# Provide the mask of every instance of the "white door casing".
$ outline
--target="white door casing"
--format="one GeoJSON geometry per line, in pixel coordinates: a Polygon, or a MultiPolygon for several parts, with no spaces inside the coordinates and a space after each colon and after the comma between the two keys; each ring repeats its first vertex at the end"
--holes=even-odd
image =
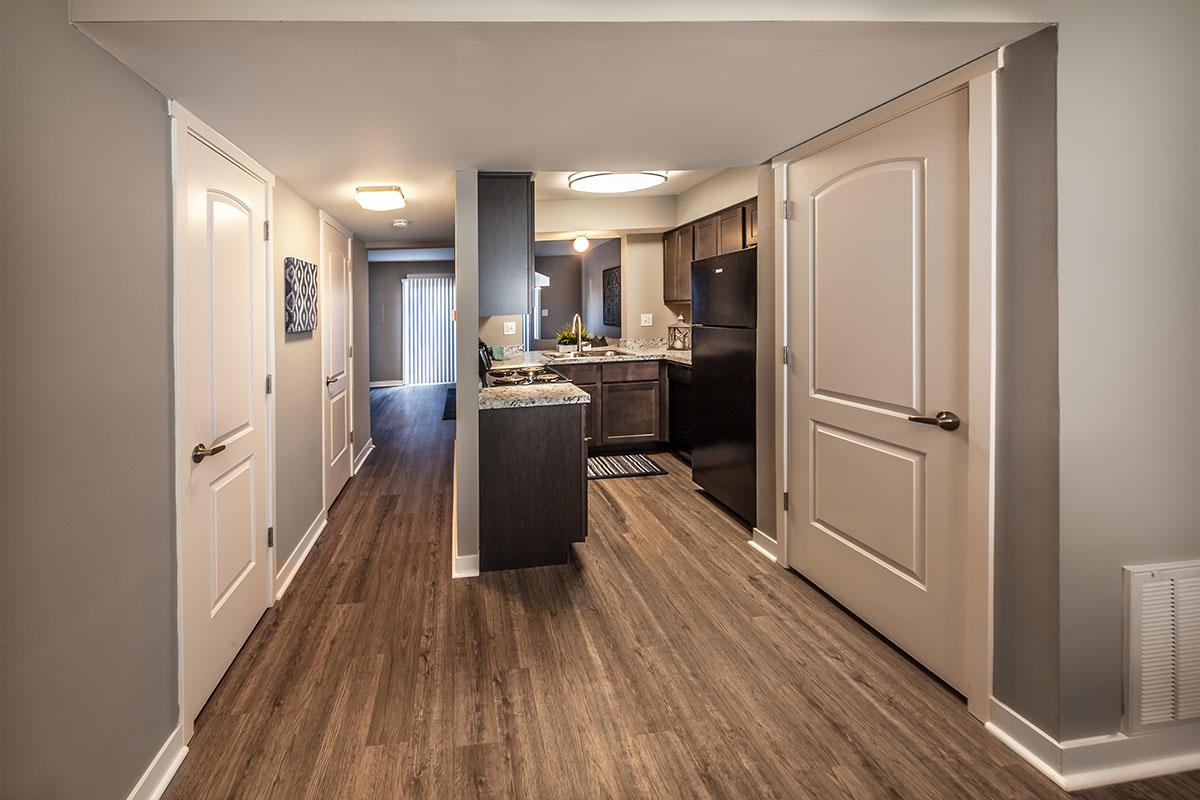
{"type": "Polygon", "coordinates": [[[788,463],[787,562],[957,689],[967,684],[966,594],[969,343],[968,94],[964,88],[787,166],[786,193],[795,210],[787,225],[789,348],[795,355],[787,377],[788,463]],[[931,417],[944,410],[959,414],[963,425],[953,431],[909,421],[908,416],[931,417]]]}
{"type": "Polygon", "coordinates": [[[321,273],[322,299],[319,322],[322,332],[324,375],[323,404],[323,437],[325,458],[324,497],[326,510],[331,507],[352,474],[353,454],[351,445],[353,425],[352,408],[352,389],[351,248],[349,232],[329,216],[321,213],[321,273]]]}
{"type": "Polygon", "coordinates": [[[265,386],[271,358],[267,228],[272,177],[176,105],[172,104],[175,169],[175,304],[177,525],[180,591],[180,706],[185,735],[190,735],[192,723],[273,597],[267,527],[273,514],[271,412],[265,386]],[[214,452],[197,461],[193,450],[202,446],[214,452]]]}

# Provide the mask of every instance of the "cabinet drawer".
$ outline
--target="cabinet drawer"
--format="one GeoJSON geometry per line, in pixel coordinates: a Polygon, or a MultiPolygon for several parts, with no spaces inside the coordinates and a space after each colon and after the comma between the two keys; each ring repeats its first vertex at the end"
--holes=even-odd
{"type": "Polygon", "coordinates": [[[602,365],[603,382],[657,381],[659,377],[659,361],[646,361],[644,362],[629,362],[607,363],[602,365]]]}
{"type": "Polygon", "coordinates": [[[593,384],[600,382],[600,365],[595,363],[589,364],[579,364],[573,365],[556,363],[551,365],[550,369],[564,376],[576,384],[593,384]]]}

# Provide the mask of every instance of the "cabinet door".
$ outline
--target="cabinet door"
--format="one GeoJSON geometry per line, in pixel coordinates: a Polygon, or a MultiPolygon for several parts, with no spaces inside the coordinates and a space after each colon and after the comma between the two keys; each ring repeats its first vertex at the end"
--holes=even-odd
{"type": "Polygon", "coordinates": [[[675,282],[675,301],[680,302],[690,302],[691,296],[691,263],[694,257],[693,253],[694,245],[694,226],[688,225],[678,229],[678,235],[676,255],[675,282]]]}
{"type": "Polygon", "coordinates": [[[745,237],[746,247],[754,246],[757,244],[758,232],[758,209],[756,200],[753,200],[745,205],[745,237]]]}
{"type": "Polygon", "coordinates": [[[739,206],[721,213],[718,218],[718,253],[723,254],[740,250],[745,246],[744,239],[743,207],[739,206]]]}
{"type": "Polygon", "coordinates": [[[602,403],[601,442],[606,445],[628,444],[654,441],[658,438],[659,422],[659,381],[655,381],[601,384],[602,403]]]}
{"type": "Polygon", "coordinates": [[[718,255],[718,218],[714,216],[701,220],[695,224],[694,256],[692,260],[699,260],[718,255]]]}
{"type": "Polygon", "coordinates": [[[685,381],[672,376],[668,385],[669,401],[668,417],[669,425],[669,441],[674,446],[687,451],[691,451],[692,441],[692,425],[693,419],[690,374],[685,381]]]}
{"type": "Polygon", "coordinates": [[[663,238],[663,297],[665,302],[673,302],[679,299],[677,295],[678,280],[677,273],[678,269],[679,229],[664,233],[663,238]]]}
{"type": "Polygon", "coordinates": [[[600,444],[602,417],[602,394],[599,384],[576,384],[578,388],[587,392],[591,397],[591,401],[588,405],[585,415],[584,428],[584,437],[586,445],[590,447],[600,444]]]}
{"type": "Polygon", "coordinates": [[[479,316],[528,314],[531,308],[533,263],[532,230],[533,208],[531,173],[480,173],[478,184],[478,248],[479,316]]]}

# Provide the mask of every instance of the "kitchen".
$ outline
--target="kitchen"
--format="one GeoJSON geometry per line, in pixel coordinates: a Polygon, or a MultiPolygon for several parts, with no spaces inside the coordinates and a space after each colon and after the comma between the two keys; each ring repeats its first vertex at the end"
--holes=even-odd
{"type": "MultiPolygon", "coordinates": [[[[633,476],[648,481],[667,472],[658,462],[674,458],[687,468],[712,513],[734,520],[748,535],[756,519],[756,406],[758,226],[757,196],[741,197],[717,211],[652,234],[661,256],[661,280],[655,288],[656,300],[677,314],[665,337],[634,338],[626,327],[619,337],[589,336],[586,328],[600,324],[576,312],[553,350],[498,344],[482,319],[479,347],[479,570],[488,571],[568,563],[574,545],[587,541],[589,481],[633,476]]],[[[540,348],[538,299],[550,281],[535,269],[534,175],[527,173],[479,173],[479,257],[481,318],[500,294],[526,302],[534,317],[527,343],[540,348]]],[[[621,264],[623,278],[631,265],[621,264]]]]}

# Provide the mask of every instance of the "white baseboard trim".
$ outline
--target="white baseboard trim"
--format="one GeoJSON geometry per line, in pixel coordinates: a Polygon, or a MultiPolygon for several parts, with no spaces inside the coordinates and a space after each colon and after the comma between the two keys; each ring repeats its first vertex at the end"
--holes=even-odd
{"type": "Polygon", "coordinates": [[[127,800],[158,800],[163,794],[187,753],[188,749],[184,742],[184,737],[182,725],[175,728],[160,749],[129,795],[127,800]]]}
{"type": "Polygon", "coordinates": [[[452,578],[463,578],[478,577],[480,573],[479,564],[479,555],[477,554],[462,556],[455,556],[453,566],[452,578]]]}
{"type": "Polygon", "coordinates": [[[992,697],[990,706],[991,718],[985,728],[1063,789],[1074,791],[1147,778],[1200,768],[1200,726],[1186,726],[1133,736],[1118,733],[1063,741],[1059,742],[1001,702],[992,697]]]}
{"type": "Polygon", "coordinates": [[[385,388],[390,387],[405,386],[406,382],[402,380],[386,380],[382,381],[369,381],[369,388],[385,388]]]}
{"type": "Polygon", "coordinates": [[[367,442],[362,451],[356,457],[353,466],[352,474],[357,474],[361,469],[366,460],[376,447],[373,442],[373,438],[367,440],[367,442]]]}
{"type": "Polygon", "coordinates": [[[778,543],[762,531],[757,528],[752,528],[752,538],[747,542],[754,550],[774,563],[778,563],[778,554],[777,556],[778,543]]]}
{"type": "Polygon", "coordinates": [[[296,574],[326,526],[328,518],[326,509],[322,509],[302,538],[289,558],[278,572],[275,579],[275,601],[282,599],[296,574]]]}

